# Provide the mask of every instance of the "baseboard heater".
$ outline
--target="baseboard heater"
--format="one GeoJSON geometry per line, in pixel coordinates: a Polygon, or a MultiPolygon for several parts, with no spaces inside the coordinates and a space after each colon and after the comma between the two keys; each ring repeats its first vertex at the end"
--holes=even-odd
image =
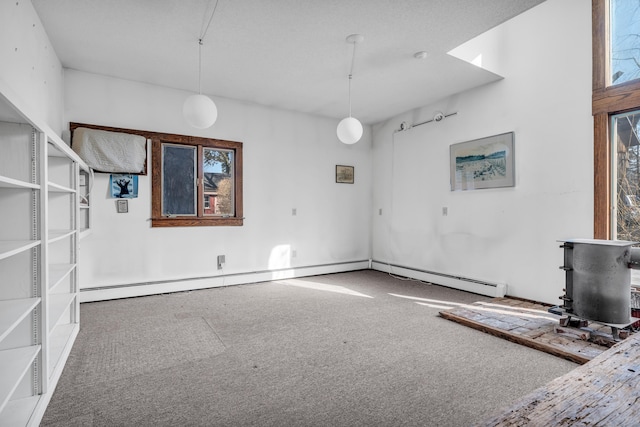
{"type": "Polygon", "coordinates": [[[378,261],[372,260],[370,264],[370,268],[376,270],[414,279],[421,280],[435,284],[492,297],[504,297],[507,292],[507,284],[503,283],[492,283],[481,280],[414,268],[378,261]]]}
{"type": "Polygon", "coordinates": [[[424,270],[372,260],[355,261],[277,269],[238,273],[224,274],[213,276],[184,278],[145,282],[85,287],[80,290],[80,302],[89,302],[185,291],[271,281],[367,269],[372,269],[457,289],[493,297],[503,297],[507,291],[507,285],[424,270]]]}
{"type": "Polygon", "coordinates": [[[370,269],[370,260],[361,260],[337,263],[305,266],[299,266],[288,268],[216,275],[212,276],[185,278],[146,282],[117,284],[104,286],[94,286],[82,288],[80,292],[80,302],[89,302],[116,299],[194,290],[271,281],[359,270],[370,269]]]}

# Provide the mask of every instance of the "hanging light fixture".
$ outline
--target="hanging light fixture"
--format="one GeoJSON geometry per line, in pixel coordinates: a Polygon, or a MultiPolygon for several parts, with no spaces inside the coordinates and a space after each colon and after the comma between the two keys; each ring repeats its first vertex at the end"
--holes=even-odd
{"type": "Polygon", "coordinates": [[[199,129],[205,129],[211,127],[217,119],[218,114],[216,105],[210,98],[202,94],[201,87],[202,61],[202,50],[203,40],[210,25],[219,1],[216,0],[211,16],[206,27],[202,33],[198,41],[198,52],[199,56],[198,75],[198,94],[190,95],[185,101],[183,105],[183,115],[186,121],[192,126],[199,129]]]}
{"type": "Polygon", "coordinates": [[[363,132],[362,124],[356,118],[352,117],[351,110],[351,82],[353,74],[353,70],[355,57],[356,45],[364,40],[363,36],[359,34],[351,34],[346,39],[347,43],[353,44],[353,52],[350,70],[348,77],[349,89],[349,116],[340,121],[337,127],[337,135],[340,141],[346,144],[353,144],[359,141],[363,132]]]}

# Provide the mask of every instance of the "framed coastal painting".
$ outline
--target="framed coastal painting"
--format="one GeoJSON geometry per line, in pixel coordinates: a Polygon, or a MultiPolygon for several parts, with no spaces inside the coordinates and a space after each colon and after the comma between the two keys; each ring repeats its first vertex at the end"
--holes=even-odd
{"type": "Polygon", "coordinates": [[[511,132],[450,145],[450,171],[451,191],[457,191],[506,187],[511,187],[515,186],[514,169],[514,133],[511,132]]]}

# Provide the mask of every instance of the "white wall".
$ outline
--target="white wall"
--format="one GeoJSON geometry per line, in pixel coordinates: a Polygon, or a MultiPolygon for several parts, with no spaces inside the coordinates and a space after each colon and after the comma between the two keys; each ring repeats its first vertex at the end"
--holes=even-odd
{"type": "Polygon", "coordinates": [[[0,78],[58,133],[71,121],[240,140],[245,143],[245,223],[244,227],[150,229],[149,179],[141,178],[140,199],[131,201],[129,214],[116,214],[113,200],[107,197],[107,175],[98,175],[93,194],[94,211],[93,234],[82,241],[80,266],[82,287],[102,286],[216,275],[215,255],[227,254],[226,273],[321,264],[370,258],[415,268],[509,284],[509,294],[555,303],[563,285],[561,250],[555,240],[567,237],[591,237],[593,194],[591,96],[591,4],[582,0],[549,0],[462,47],[456,54],[473,59],[481,52],[485,67],[507,77],[502,81],[455,96],[393,118],[374,127],[373,137],[367,128],[362,142],[348,147],[336,141],[334,120],[215,98],[221,115],[213,129],[196,132],[182,122],[180,111],[185,92],[65,70],[65,110],[62,118],[62,68],[29,1],[0,2],[0,78]],[[449,190],[449,144],[509,131],[516,133],[516,187],[455,193],[449,190]],[[401,122],[415,123],[430,119],[436,110],[459,113],[443,122],[393,134],[401,122]],[[356,165],[356,185],[334,184],[334,164],[356,165]],[[297,250],[297,258],[287,257],[287,248],[297,250]],[[297,208],[298,216],[292,217],[291,208],[297,208]],[[441,216],[446,205],[450,214],[441,216]]]}
{"type": "Polygon", "coordinates": [[[393,118],[373,127],[373,259],[417,269],[507,284],[509,295],[558,304],[565,277],[558,267],[564,262],[556,239],[593,237],[593,132],[591,112],[591,3],[583,0],[549,0],[469,43],[469,53],[483,54],[483,62],[505,79],[393,118]],[[511,131],[515,132],[516,187],[451,193],[449,179],[449,145],[511,131]],[[459,113],[439,123],[432,123],[394,134],[401,122],[419,123],[430,119],[437,110],[459,113]],[[442,207],[448,207],[448,217],[442,214],[442,207]]]}
{"type": "Polygon", "coordinates": [[[219,114],[216,125],[204,131],[189,127],[181,116],[182,103],[189,94],[181,91],[65,69],[65,121],[219,138],[243,142],[244,168],[244,227],[210,227],[150,228],[150,175],[140,178],[139,198],[130,200],[128,214],[116,214],[115,200],[108,197],[108,174],[97,174],[92,194],[93,217],[92,234],[81,241],[80,271],[82,288],[191,278],[370,259],[371,153],[371,135],[368,127],[362,140],[349,147],[337,141],[335,120],[216,98],[219,114]],[[355,165],[355,184],[335,184],[335,164],[355,165]],[[217,270],[216,255],[226,254],[226,266],[223,272],[217,270]],[[290,250],[296,250],[297,256],[292,259],[290,250]]]}
{"type": "Polygon", "coordinates": [[[55,133],[60,134],[62,129],[63,105],[62,107],[63,93],[62,83],[63,79],[62,66],[54,50],[30,1],[21,0],[11,1],[0,1],[0,78],[13,92],[18,94],[22,102],[29,107],[29,112],[48,124],[55,133]]]}

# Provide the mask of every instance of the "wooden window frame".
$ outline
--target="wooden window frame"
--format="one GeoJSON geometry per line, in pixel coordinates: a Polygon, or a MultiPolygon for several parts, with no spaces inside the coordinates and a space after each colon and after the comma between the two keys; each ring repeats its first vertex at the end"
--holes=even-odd
{"type": "Polygon", "coordinates": [[[593,88],[592,97],[592,113],[594,120],[594,239],[608,239],[612,238],[611,221],[611,195],[612,183],[611,170],[612,152],[610,131],[610,122],[613,115],[640,109],[640,80],[635,80],[616,85],[608,86],[609,78],[609,0],[592,0],[592,51],[593,55],[592,68],[593,88]]]}
{"type": "MultiPolygon", "coordinates": [[[[208,138],[131,129],[110,127],[72,122],[68,127],[72,131],[79,127],[115,132],[125,133],[142,136],[151,141],[151,227],[216,226],[243,226],[243,156],[242,152],[243,146],[242,142],[231,141],[208,138]],[[234,216],[170,216],[162,216],[162,158],[161,151],[163,142],[180,145],[198,146],[198,159],[202,154],[202,147],[217,148],[234,151],[234,190],[235,212],[234,216]]],[[[197,209],[201,213],[204,202],[202,182],[198,182],[197,209]]],[[[202,166],[199,161],[197,175],[202,177],[202,166]]]]}
{"type": "Polygon", "coordinates": [[[152,227],[204,226],[243,226],[242,174],[242,142],[196,137],[186,137],[179,135],[170,135],[165,134],[152,139],[152,227]],[[198,178],[197,193],[197,216],[162,216],[162,147],[163,143],[196,147],[198,160],[196,173],[198,178]],[[203,171],[202,164],[203,148],[214,148],[234,151],[234,190],[235,212],[233,216],[203,216],[204,202],[204,186],[202,180],[203,171]]]}

